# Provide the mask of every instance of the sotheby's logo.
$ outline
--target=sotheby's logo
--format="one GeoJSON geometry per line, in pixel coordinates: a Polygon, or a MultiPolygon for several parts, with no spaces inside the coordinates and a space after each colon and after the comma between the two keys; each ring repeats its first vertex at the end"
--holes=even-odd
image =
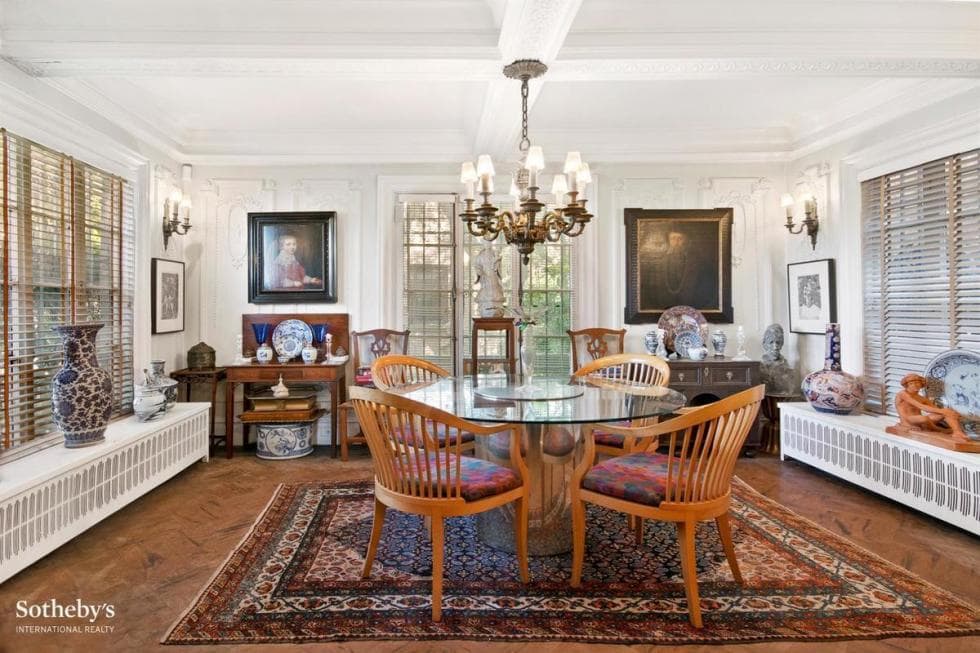
{"type": "Polygon", "coordinates": [[[60,633],[110,633],[114,631],[114,626],[107,624],[100,624],[95,622],[113,619],[116,613],[115,605],[107,603],[87,603],[78,598],[73,603],[63,603],[53,598],[40,603],[32,603],[25,600],[18,600],[15,606],[15,615],[18,620],[53,619],[69,620],[75,623],[55,624],[17,623],[15,628],[17,633],[35,633],[39,634],[60,633]]]}

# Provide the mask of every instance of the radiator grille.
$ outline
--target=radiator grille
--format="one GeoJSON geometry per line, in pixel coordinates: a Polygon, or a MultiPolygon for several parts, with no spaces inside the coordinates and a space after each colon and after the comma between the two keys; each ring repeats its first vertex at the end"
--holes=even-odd
{"type": "Polygon", "coordinates": [[[809,409],[783,406],[781,414],[781,454],[804,462],[974,533],[980,535],[980,455],[948,451],[892,435],[860,423],[870,418],[858,417],[849,425],[847,417],[824,416],[809,409]]]}
{"type": "Polygon", "coordinates": [[[178,422],[147,433],[131,443],[48,480],[29,490],[0,502],[0,578],[1,582],[171,477],[194,462],[208,456],[208,413],[205,409],[178,422]]]}

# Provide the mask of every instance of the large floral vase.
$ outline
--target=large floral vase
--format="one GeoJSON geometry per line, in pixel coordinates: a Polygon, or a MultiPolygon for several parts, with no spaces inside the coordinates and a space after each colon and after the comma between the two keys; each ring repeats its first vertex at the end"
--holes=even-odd
{"type": "Polygon", "coordinates": [[[62,368],[56,373],[52,385],[52,399],[54,422],[64,435],[66,448],[76,448],[96,444],[104,440],[104,434],[111,414],[112,384],[109,372],[99,367],[96,352],[96,335],[104,324],[84,324],[78,325],[53,327],[62,339],[64,350],[64,360],[62,368]]]}
{"type": "Polygon", "coordinates": [[[849,414],[863,403],[865,396],[864,386],[855,376],[841,370],[841,344],[839,324],[831,323],[826,327],[826,348],[824,369],[810,374],[803,380],[801,387],[804,396],[816,411],[837,414],[849,414]]]}

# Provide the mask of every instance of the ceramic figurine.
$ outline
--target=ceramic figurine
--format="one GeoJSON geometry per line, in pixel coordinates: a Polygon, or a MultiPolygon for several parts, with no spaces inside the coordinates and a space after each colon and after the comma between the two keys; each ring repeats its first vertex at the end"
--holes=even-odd
{"type": "Polygon", "coordinates": [[[733,360],[740,361],[746,361],[750,360],[746,353],[746,334],[742,325],[738,325],[736,332],[736,343],[737,349],[736,354],[733,360]]]}
{"type": "Polygon", "coordinates": [[[921,394],[928,384],[926,378],[919,374],[911,373],[901,379],[902,390],[896,394],[895,405],[900,421],[897,425],[886,427],[886,432],[927,442],[948,449],[975,453],[980,452],[980,442],[970,439],[963,430],[962,417],[956,410],[939,406],[931,399],[921,394]]]}
{"type": "Polygon", "coordinates": [[[760,371],[762,380],[766,386],[767,395],[794,396],[798,395],[799,379],[796,370],[790,367],[786,359],[781,353],[781,349],[784,343],[784,331],[780,324],[772,324],[765,330],[762,341],[762,353],[760,371]]]}
{"type": "Polygon", "coordinates": [[[52,383],[52,399],[53,417],[55,424],[64,435],[66,448],[84,447],[104,441],[104,434],[111,414],[112,384],[109,372],[99,367],[96,352],[96,334],[105,325],[98,323],[54,327],[54,331],[61,337],[64,348],[63,365],[54,376],[52,383]]]}
{"type": "Polygon", "coordinates": [[[504,313],[504,293],[499,270],[501,258],[499,252],[488,243],[483,248],[473,259],[474,277],[474,283],[480,283],[480,288],[475,297],[480,317],[502,317],[504,313]]]}
{"type": "Polygon", "coordinates": [[[826,348],[824,369],[809,374],[803,381],[801,388],[805,397],[816,411],[837,414],[849,414],[863,402],[865,396],[863,384],[854,376],[841,370],[841,345],[839,323],[828,323],[826,329],[826,348]]]}
{"type": "Polygon", "coordinates": [[[665,341],[667,330],[659,327],[656,329],[657,345],[654,354],[658,357],[665,360],[668,358],[668,354],[665,341]]]}
{"type": "Polygon", "coordinates": [[[716,329],[711,335],[711,342],[714,352],[714,357],[724,357],[725,350],[727,343],[727,335],[720,329],[716,329]]]}
{"type": "Polygon", "coordinates": [[[282,375],[280,373],[278,384],[271,388],[272,393],[275,398],[284,398],[289,396],[289,391],[288,387],[284,384],[282,375]]]}

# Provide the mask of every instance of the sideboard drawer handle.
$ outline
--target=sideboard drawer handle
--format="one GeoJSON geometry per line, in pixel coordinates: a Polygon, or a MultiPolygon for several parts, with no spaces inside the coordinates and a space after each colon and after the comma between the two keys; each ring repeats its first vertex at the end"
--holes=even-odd
{"type": "Polygon", "coordinates": [[[734,375],[732,371],[727,371],[726,374],[726,378],[729,382],[730,381],[732,380],[734,375]]]}
{"type": "Polygon", "coordinates": [[[680,372],[679,374],[678,372],[678,377],[679,381],[684,381],[685,377],[685,373],[684,372],[680,372]]]}

